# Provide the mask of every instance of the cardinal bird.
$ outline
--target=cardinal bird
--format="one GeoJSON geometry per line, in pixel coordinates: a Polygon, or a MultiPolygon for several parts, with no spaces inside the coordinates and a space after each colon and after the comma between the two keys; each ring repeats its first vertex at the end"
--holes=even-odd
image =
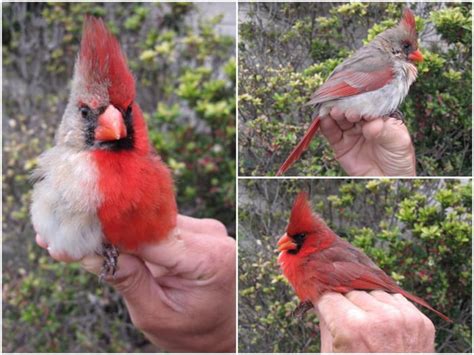
{"type": "Polygon", "coordinates": [[[35,183],[32,195],[31,214],[35,230],[47,243],[51,251],[66,254],[75,259],[80,259],[86,255],[96,253],[104,256],[103,272],[115,274],[118,250],[132,252],[145,244],[158,242],[171,234],[176,227],[177,211],[172,177],[167,167],[153,151],[149,142],[146,124],[139,106],[135,101],[135,83],[119,44],[100,19],[86,16],[84,24],[80,52],[76,61],[69,100],[56,135],[55,146],[41,155],[33,175],[35,183]]]}
{"type": "Polygon", "coordinates": [[[344,294],[354,290],[382,290],[389,293],[399,293],[408,299],[434,312],[446,321],[452,322],[448,317],[431,307],[426,301],[403,290],[371,260],[364,253],[336,235],[321,219],[312,213],[306,194],[302,191],[297,197],[291,212],[286,234],[282,236],[278,242],[278,247],[280,254],[278,259],[284,275],[290,283],[301,301],[296,312],[301,314],[312,308],[314,303],[326,292],[335,292],[344,294]]]}
{"type": "Polygon", "coordinates": [[[314,105],[316,112],[316,116],[303,137],[279,169],[276,175],[281,175],[287,171],[309,145],[312,139],[319,129],[321,119],[327,116],[333,108],[338,108],[342,113],[350,110],[352,114],[362,117],[373,118],[378,117],[399,116],[397,109],[406,96],[411,85],[417,77],[417,68],[411,63],[423,61],[423,57],[418,48],[418,42],[414,15],[408,8],[403,11],[403,16],[398,25],[379,34],[368,44],[362,47],[349,58],[337,66],[327,80],[312,96],[307,105],[314,105]]]}

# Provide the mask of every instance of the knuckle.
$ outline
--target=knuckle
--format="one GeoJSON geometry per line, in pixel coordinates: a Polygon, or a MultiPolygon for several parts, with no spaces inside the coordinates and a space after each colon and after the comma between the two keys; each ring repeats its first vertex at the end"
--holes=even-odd
{"type": "Polygon", "coordinates": [[[142,285],[146,284],[147,280],[145,279],[147,275],[141,270],[136,270],[136,272],[123,274],[122,276],[112,276],[108,277],[107,281],[121,294],[126,298],[132,298],[136,296],[141,293],[140,289],[142,285]]]}
{"type": "Polygon", "coordinates": [[[425,316],[423,316],[423,321],[424,327],[426,331],[427,335],[434,337],[435,333],[435,329],[434,325],[430,319],[425,316]]]}
{"type": "Polygon", "coordinates": [[[352,352],[352,344],[355,344],[359,342],[361,331],[352,325],[350,325],[345,327],[341,327],[335,335],[333,341],[333,350],[340,352],[352,352]]]}
{"type": "Polygon", "coordinates": [[[204,221],[209,228],[213,230],[216,234],[223,235],[227,235],[227,229],[223,223],[215,219],[204,219],[204,221]]]}
{"type": "Polygon", "coordinates": [[[400,310],[394,307],[385,307],[383,313],[382,311],[379,315],[379,319],[380,324],[385,324],[385,327],[391,327],[395,329],[399,329],[404,324],[405,320],[404,316],[400,310]]]}
{"type": "Polygon", "coordinates": [[[223,238],[218,245],[218,248],[216,248],[216,254],[219,258],[221,263],[228,264],[235,263],[236,255],[236,251],[235,242],[232,238],[228,237],[227,238],[223,238]]]}
{"type": "Polygon", "coordinates": [[[414,309],[407,309],[403,314],[403,316],[407,324],[416,325],[418,326],[422,324],[423,322],[423,318],[419,311],[414,309]]]}
{"type": "Polygon", "coordinates": [[[360,310],[356,309],[354,310],[350,310],[346,315],[347,322],[347,326],[345,327],[350,334],[354,334],[358,332],[367,328],[368,321],[368,317],[364,315],[364,312],[360,310]]]}

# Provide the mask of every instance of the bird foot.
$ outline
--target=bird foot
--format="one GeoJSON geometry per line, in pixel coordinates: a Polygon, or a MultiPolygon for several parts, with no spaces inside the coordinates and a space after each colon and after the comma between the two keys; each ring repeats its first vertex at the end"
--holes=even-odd
{"type": "Polygon", "coordinates": [[[297,318],[302,319],[306,312],[312,309],[313,307],[313,305],[311,301],[304,301],[299,304],[292,313],[292,317],[293,316],[297,318]]]}
{"type": "Polygon", "coordinates": [[[405,116],[401,111],[397,109],[397,110],[390,115],[390,117],[392,117],[398,120],[401,120],[403,122],[405,118],[405,116]]]}
{"type": "Polygon", "coordinates": [[[118,250],[114,245],[103,243],[102,256],[104,257],[103,264],[101,272],[99,276],[99,282],[101,282],[109,275],[115,276],[117,269],[117,261],[119,254],[118,250]]]}

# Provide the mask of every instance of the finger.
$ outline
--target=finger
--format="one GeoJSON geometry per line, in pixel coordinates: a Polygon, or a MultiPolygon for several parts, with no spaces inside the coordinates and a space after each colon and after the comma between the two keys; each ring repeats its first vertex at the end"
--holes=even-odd
{"type": "Polygon", "coordinates": [[[50,256],[57,261],[64,262],[68,263],[78,261],[81,259],[79,258],[75,258],[68,255],[67,253],[54,250],[52,247],[49,247],[47,242],[38,234],[36,234],[35,240],[38,245],[42,248],[47,249],[50,256]]]}
{"type": "Polygon", "coordinates": [[[343,110],[338,107],[333,107],[330,112],[330,117],[335,120],[338,121],[345,120],[345,114],[344,110],[343,110]]]}
{"type": "MultiPolygon", "coordinates": [[[[154,276],[147,275],[147,273],[151,274],[146,268],[141,260],[135,256],[123,253],[119,255],[117,262],[117,270],[115,275],[108,275],[103,279],[112,286],[128,300],[130,305],[139,308],[145,306],[141,298],[137,297],[136,293],[142,294],[144,289],[146,290],[155,284],[154,276]]],[[[87,271],[95,275],[99,276],[102,272],[104,260],[102,256],[94,255],[84,257],[81,261],[81,266],[87,271]]],[[[141,296],[146,298],[146,295],[141,296]]]]}
{"type": "Polygon", "coordinates": [[[342,320],[355,321],[353,320],[362,321],[366,318],[365,312],[356,306],[340,293],[334,293],[331,292],[323,294],[316,304],[319,313],[332,334],[335,334],[338,325],[342,320]]]}
{"type": "Polygon", "coordinates": [[[321,351],[322,353],[326,353],[333,352],[333,337],[323,317],[320,315],[318,310],[315,311],[318,315],[319,321],[319,325],[321,336],[321,351]]]}
{"type": "Polygon", "coordinates": [[[419,312],[419,310],[410,302],[404,297],[400,294],[391,294],[384,291],[379,290],[375,290],[370,292],[371,295],[378,300],[384,303],[389,304],[399,309],[404,310],[411,312],[419,312]]]}
{"type": "MultiPolygon", "coordinates": [[[[85,256],[80,262],[81,266],[87,271],[98,276],[101,272],[104,260],[105,259],[101,256],[97,255],[88,255],[90,256],[85,256]]],[[[120,259],[121,254],[118,258],[120,259]]]]}
{"type": "MultiPolygon", "coordinates": [[[[129,254],[120,254],[117,260],[117,269],[114,275],[107,274],[104,279],[108,283],[114,287],[125,296],[130,297],[131,294],[135,292],[140,288],[144,289],[145,281],[148,282],[147,277],[147,271],[142,261],[138,258],[129,254]]],[[[84,257],[81,261],[81,265],[85,270],[98,276],[102,273],[103,257],[94,255],[84,257]]]]}
{"type": "Polygon", "coordinates": [[[431,320],[423,313],[411,302],[407,298],[402,295],[397,293],[397,294],[392,295],[394,299],[397,299],[401,304],[405,304],[407,308],[405,309],[412,309],[413,313],[410,314],[416,314],[417,322],[414,322],[413,319],[406,319],[407,322],[412,323],[417,323],[418,327],[419,334],[418,339],[423,340],[418,342],[419,347],[418,352],[434,352],[434,345],[435,329],[433,324],[431,320]]]}
{"type": "Polygon", "coordinates": [[[395,300],[400,307],[403,307],[409,309],[409,310],[418,312],[422,315],[426,317],[416,306],[400,293],[395,293],[397,294],[391,294],[390,296],[392,300],[395,300]]]}
{"type": "Polygon", "coordinates": [[[223,254],[231,250],[229,241],[235,243],[231,238],[210,238],[206,235],[192,233],[185,230],[177,230],[177,232],[166,240],[159,243],[140,248],[135,254],[147,262],[147,266],[152,270],[153,275],[163,275],[167,273],[173,274],[177,272],[184,277],[195,278],[206,278],[211,269],[215,269],[214,265],[218,265],[224,257],[223,254]],[[153,264],[156,268],[152,267],[153,264]]]}
{"type": "MultiPolygon", "coordinates": [[[[182,311],[181,307],[171,299],[169,298],[167,293],[156,283],[152,275],[141,259],[129,254],[121,254],[118,259],[117,270],[115,275],[107,275],[104,280],[113,287],[123,296],[132,319],[135,325],[137,318],[145,319],[149,308],[162,307],[164,311],[168,307],[175,311],[182,311]]],[[[101,273],[102,258],[92,257],[83,258],[82,264],[85,269],[97,275],[101,273]]]]}
{"type": "Polygon", "coordinates": [[[337,144],[342,138],[343,137],[342,132],[336,121],[330,118],[331,117],[327,117],[321,120],[320,130],[321,128],[321,133],[325,136],[331,146],[332,145],[337,144]]]}
{"type": "Polygon", "coordinates": [[[346,131],[354,127],[354,123],[350,122],[345,119],[344,120],[336,121],[337,124],[341,130],[346,131]]]}
{"type": "Polygon", "coordinates": [[[361,116],[360,113],[354,110],[350,109],[348,109],[345,114],[346,120],[353,123],[357,122],[361,120],[361,116]]]}
{"type": "Polygon", "coordinates": [[[363,118],[362,116],[363,120],[367,121],[371,121],[381,117],[377,116],[363,116],[363,118]]]}
{"type": "Polygon", "coordinates": [[[207,234],[210,236],[228,236],[227,230],[225,226],[220,222],[214,219],[200,219],[182,215],[178,215],[177,224],[178,228],[200,234],[207,234]]]}
{"type": "Polygon", "coordinates": [[[404,147],[411,146],[411,139],[405,124],[401,121],[394,118],[389,118],[385,120],[381,120],[384,122],[383,128],[378,135],[374,136],[374,140],[379,144],[387,146],[393,146],[404,147]]]}
{"type": "Polygon", "coordinates": [[[403,342],[406,351],[421,351],[422,349],[418,347],[420,343],[419,339],[422,333],[421,331],[423,326],[423,320],[418,309],[400,295],[402,299],[397,298],[395,295],[379,290],[370,292],[370,295],[381,302],[390,305],[399,310],[403,320],[403,331],[399,331],[403,338],[403,342]]]}
{"type": "Polygon", "coordinates": [[[187,253],[186,242],[186,238],[188,237],[189,233],[184,230],[177,228],[166,239],[152,244],[143,245],[133,254],[138,256],[149,263],[158,265],[168,269],[174,268],[182,257],[187,253]]]}
{"type": "Polygon", "coordinates": [[[376,314],[378,313],[387,312],[399,314],[400,313],[397,308],[390,304],[387,304],[378,300],[369,293],[365,291],[351,291],[345,295],[354,305],[367,312],[372,312],[376,314]]]}
{"type": "Polygon", "coordinates": [[[51,257],[56,260],[62,262],[70,263],[71,262],[75,262],[80,260],[80,258],[75,258],[71,256],[64,252],[54,250],[53,248],[49,247],[47,249],[51,257]]]}
{"type": "Polygon", "coordinates": [[[47,249],[48,245],[46,241],[42,238],[41,237],[39,234],[36,234],[35,240],[38,245],[42,248],[47,249]]]}
{"type": "Polygon", "coordinates": [[[384,120],[381,118],[379,118],[365,123],[362,128],[362,133],[365,138],[369,141],[373,141],[381,135],[384,128],[384,120]]]}

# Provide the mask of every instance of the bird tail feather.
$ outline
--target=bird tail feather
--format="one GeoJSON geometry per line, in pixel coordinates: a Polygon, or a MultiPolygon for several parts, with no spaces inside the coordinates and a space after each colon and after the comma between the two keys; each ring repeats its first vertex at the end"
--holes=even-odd
{"type": "Polygon", "coordinates": [[[291,166],[295,161],[299,159],[301,155],[307,148],[312,139],[317,132],[319,128],[321,119],[320,117],[316,117],[311,124],[304,136],[285,161],[281,166],[275,176],[279,176],[285,173],[291,166]]]}
{"type": "Polygon", "coordinates": [[[419,304],[424,307],[432,311],[438,315],[440,317],[448,322],[452,323],[453,321],[445,315],[442,313],[438,311],[431,306],[424,300],[407,292],[407,291],[400,289],[401,290],[397,290],[397,292],[401,293],[403,296],[414,302],[419,304]]]}

